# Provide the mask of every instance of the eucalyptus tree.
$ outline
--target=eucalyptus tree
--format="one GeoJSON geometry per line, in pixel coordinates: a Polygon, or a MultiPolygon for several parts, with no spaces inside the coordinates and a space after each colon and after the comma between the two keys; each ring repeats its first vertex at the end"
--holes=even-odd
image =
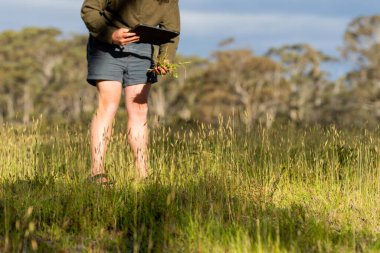
{"type": "Polygon", "coordinates": [[[200,121],[218,123],[219,117],[234,117],[244,122],[247,126],[251,126],[255,122],[259,121],[270,127],[277,115],[278,110],[280,110],[284,93],[279,79],[280,66],[274,62],[267,58],[254,55],[250,50],[244,49],[216,51],[213,56],[213,60],[209,63],[202,75],[193,80],[194,85],[187,89],[194,94],[193,113],[194,117],[200,121]]]}
{"type": "Polygon", "coordinates": [[[378,57],[380,53],[380,16],[362,16],[353,20],[348,26],[345,32],[344,37],[344,47],[342,51],[343,55],[351,60],[357,64],[360,68],[364,68],[380,66],[380,58],[378,57]]]}
{"type": "Polygon", "coordinates": [[[86,48],[87,36],[76,35],[69,38],[70,39],[61,40],[57,49],[58,51],[59,57],[51,70],[51,79],[43,94],[41,94],[41,100],[44,108],[40,109],[47,115],[56,115],[55,118],[64,119],[69,121],[76,120],[80,120],[83,113],[89,113],[93,111],[96,100],[96,89],[86,83],[86,77],[87,70],[86,59],[86,48]]]}
{"type": "Polygon", "coordinates": [[[177,68],[179,73],[178,78],[165,77],[161,77],[158,83],[153,85],[150,93],[150,97],[149,101],[150,105],[150,114],[155,118],[154,123],[158,123],[158,121],[167,123],[179,120],[189,121],[193,119],[194,114],[195,102],[197,94],[195,87],[197,82],[201,79],[208,65],[208,60],[199,57],[191,56],[186,57],[184,56],[178,55],[176,59],[178,66],[177,68]]]}
{"type": "Polygon", "coordinates": [[[314,121],[319,119],[319,117],[316,113],[316,109],[323,105],[324,98],[326,89],[329,83],[328,78],[328,73],[320,68],[323,63],[335,60],[335,59],[321,52],[306,44],[297,44],[293,45],[287,45],[277,48],[271,48],[266,55],[277,62],[282,65],[282,77],[285,82],[288,83],[290,95],[288,102],[288,111],[290,119],[296,122],[314,121]]]}
{"type": "Polygon", "coordinates": [[[356,118],[374,125],[377,125],[380,120],[380,16],[376,15],[372,16],[362,16],[355,19],[349,24],[344,35],[344,46],[342,52],[344,58],[354,63],[355,67],[346,75],[344,82],[348,95],[352,99],[346,100],[341,106],[348,118],[356,118]]]}
{"type": "Polygon", "coordinates": [[[52,28],[43,29],[30,27],[32,28],[26,28],[20,31],[6,31],[0,34],[0,58],[1,62],[0,69],[0,75],[1,87],[6,97],[7,106],[6,115],[8,119],[13,119],[16,114],[21,114],[23,123],[29,123],[34,112],[35,103],[39,103],[35,99],[38,95],[49,83],[51,76],[51,71],[55,62],[59,56],[57,56],[57,38],[60,34],[59,30],[52,28]]]}

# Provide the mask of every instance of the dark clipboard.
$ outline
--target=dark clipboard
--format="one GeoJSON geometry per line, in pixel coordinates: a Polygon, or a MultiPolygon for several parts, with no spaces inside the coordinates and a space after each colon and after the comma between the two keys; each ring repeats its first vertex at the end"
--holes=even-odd
{"type": "Polygon", "coordinates": [[[140,38],[139,42],[144,43],[148,43],[156,45],[161,45],[170,42],[173,38],[177,37],[180,33],[175,31],[168,30],[152,26],[145,25],[143,24],[139,24],[134,27],[129,31],[136,33],[140,38]]]}

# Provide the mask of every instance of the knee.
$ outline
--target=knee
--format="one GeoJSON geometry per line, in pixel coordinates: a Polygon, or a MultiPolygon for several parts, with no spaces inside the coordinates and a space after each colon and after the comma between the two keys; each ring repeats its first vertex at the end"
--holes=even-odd
{"type": "Polygon", "coordinates": [[[104,115],[115,115],[115,114],[117,110],[119,105],[117,103],[109,102],[101,102],[103,103],[99,103],[98,109],[98,113],[100,113],[104,115]]]}
{"type": "Polygon", "coordinates": [[[148,105],[147,103],[137,104],[139,103],[135,103],[133,104],[128,106],[127,109],[129,119],[135,121],[146,121],[148,113],[148,105]]]}

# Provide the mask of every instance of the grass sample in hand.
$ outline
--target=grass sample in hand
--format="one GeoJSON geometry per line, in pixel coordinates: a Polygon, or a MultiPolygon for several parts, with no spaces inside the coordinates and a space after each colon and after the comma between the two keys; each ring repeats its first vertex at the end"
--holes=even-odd
{"type": "MultiPolygon", "coordinates": [[[[158,60],[158,61],[155,66],[155,67],[159,67],[166,68],[167,70],[168,75],[174,78],[178,78],[179,74],[178,73],[178,67],[181,66],[186,65],[184,64],[189,64],[190,62],[171,63],[170,62],[170,61],[166,59],[160,59],[162,60],[158,60]]],[[[148,69],[148,71],[154,71],[154,69],[148,69]]]]}

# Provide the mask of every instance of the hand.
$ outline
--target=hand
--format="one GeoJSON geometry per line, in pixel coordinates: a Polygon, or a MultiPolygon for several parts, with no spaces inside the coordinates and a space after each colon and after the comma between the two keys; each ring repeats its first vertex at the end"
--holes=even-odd
{"type": "Polygon", "coordinates": [[[112,42],[117,45],[124,46],[130,43],[138,42],[140,38],[139,36],[136,36],[136,34],[128,31],[130,30],[126,28],[121,28],[112,33],[112,42]]]}
{"type": "Polygon", "coordinates": [[[153,72],[154,72],[159,75],[167,75],[165,74],[169,73],[169,71],[167,67],[161,66],[156,66],[153,68],[153,72]]]}

